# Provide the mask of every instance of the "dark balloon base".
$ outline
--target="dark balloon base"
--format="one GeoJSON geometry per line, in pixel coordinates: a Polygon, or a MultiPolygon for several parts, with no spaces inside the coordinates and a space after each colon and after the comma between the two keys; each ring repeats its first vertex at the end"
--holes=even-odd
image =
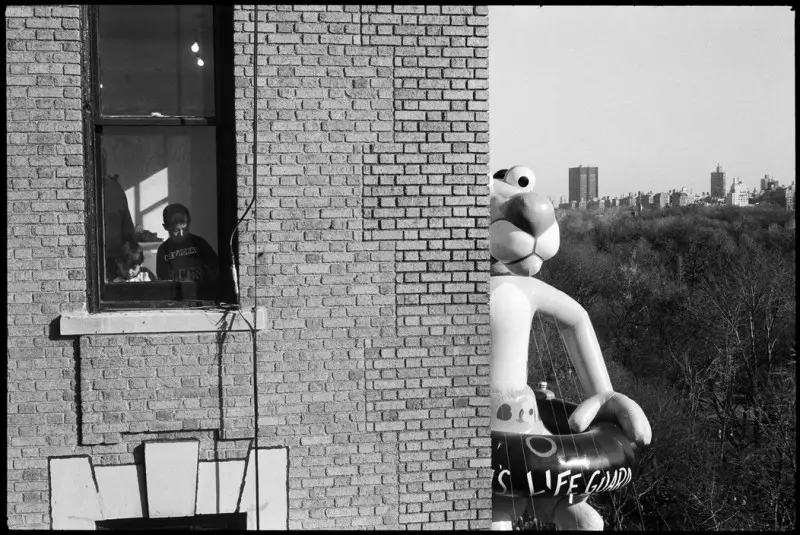
{"type": "Polygon", "coordinates": [[[504,497],[581,495],[616,490],[629,484],[638,474],[639,449],[634,442],[628,439],[620,427],[611,422],[597,422],[581,433],[570,433],[568,418],[576,408],[576,404],[557,399],[537,399],[539,414],[545,426],[554,435],[531,435],[492,431],[493,492],[504,497]]]}

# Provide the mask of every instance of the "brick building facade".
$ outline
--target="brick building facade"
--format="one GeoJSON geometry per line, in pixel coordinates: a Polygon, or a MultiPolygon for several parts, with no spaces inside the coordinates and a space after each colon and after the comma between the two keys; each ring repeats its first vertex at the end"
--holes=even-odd
{"type": "MultiPolygon", "coordinates": [[[[286,452],[285,465],[260,467],[286,491],[287,515],[277,526],[292,529],[367,527],[473,529],[490,527],[491,501],[488,401],[490,339],[488,320],[488,12],[486,6],[269,6],[258,6],[256,205],[239,228],[240,311],[258,326],[255,345],[247,322],[234,311],[208,310],[107,312],[93,308],[92,265],[98,255],[90,226],[94,212],[92,153],[86,130],[87,7],[74,6],[6,6],[8,340],[7,345],[7,523],[10,528],[54,528],[56,461],[87,460],[102,499],[102,468],[141,466],[158,443],[196,444],[200,470],[229,461],[245,462],[255,434],[253,374],[257,374],[258,448],[286,452]]],[[[235,177],[231,178],[240,217],[253,196],[254,6],[233,6],[235,100],[235,177]]],[[[101,498],[101,513],[86,513],[87,528],[114,516],[101,498]]],[[[245,510],[241,496],[235,512],[245,510]]]]}

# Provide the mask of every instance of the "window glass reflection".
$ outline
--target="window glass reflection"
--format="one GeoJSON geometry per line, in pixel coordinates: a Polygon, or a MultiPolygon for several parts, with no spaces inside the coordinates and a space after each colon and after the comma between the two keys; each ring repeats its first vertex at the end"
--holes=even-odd
{"type": "Polygon", "coordinates": [[[127,275],[121,271],[133,264],[133,252],[129,252],[125,264],[118,263],[126,242],[132,242],[141,246],[143,255],[142,267],[158,275],[159,280],[166,278],[157,273],[157,250],[175,234],[185,235],[179,225],[164,225],[164,210],[168,205],[178,203],[191,214],[191,233],[207,243],[216,258],[218,241],[217,210],[215,128],[211,127],[104,127],[100,138],[102,172],[104,176],[104,230],[106,281],[123,283],[115,278],[127,275]]]}
{"type": "Polygon", "coordinates": [[[174,5],[138,5],[134,6],[100,6],[98,20],[99,80],[101,115],[214,117],[214,75],[212,6],[174,5]]]}

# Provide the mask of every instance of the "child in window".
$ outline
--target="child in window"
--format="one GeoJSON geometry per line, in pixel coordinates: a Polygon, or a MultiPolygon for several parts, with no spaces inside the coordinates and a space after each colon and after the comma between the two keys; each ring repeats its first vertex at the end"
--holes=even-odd
{"type": "Polygon", "coordinates": [[[175,203],[167,206],[163,212],[163,225],[169,235],[168,239],[161,244],[157,251],[157,272],[159,279],[163,280],[203,282],[216,279],[218,274],[218,257],[209,244],[202,238],[189,232],[190,218],[189,210],[181,204],[175,203]]]}
{"type": "Polygon", "coordinates": [[[156,276],[147,268],[142,265],[144,262],[144,253],[142,247],[137,243],[132,241],[126,240],[121,245],[116,255],[115,260],[118,275],[111,281],[115,283],[142,282],[151,282],[157,280],[156,276]]]}

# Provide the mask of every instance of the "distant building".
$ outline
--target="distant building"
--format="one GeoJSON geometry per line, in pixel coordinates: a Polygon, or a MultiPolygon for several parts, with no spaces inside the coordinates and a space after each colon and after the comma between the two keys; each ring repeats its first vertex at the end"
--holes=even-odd
{"type": "Polygon", "coordinates": [[[576,168],[569,168],[569,201],[576,201],[576,202],[592,200],[599,197],[598,191],[599,177],[598,167],[585,167],[581,165],[576,168]]]}
{"type": "Polygon", "coordinates": [[[680,191],[675,191],[671,193],[670,198],[670,206],[687,206],[689,203],[689,196],[687,191],[684,186],[680,191]]]}
{"type": "Polygon", "coordinates": [[[587,201],[587,210],[594,211],[603,211],[605,208],[605,201],[602,199],[594,199],[596,200],[587,201]]]}
{"type": "Polygon", "coordinates": [[[640,192],[637,198],[637,204],[640,204],[644,209],[648,209],[652,208],[653,204],[653,198],[654,196],[652,192],[644,193],[640,192]]]}
{"type": "Polygon", "coordinates": [[[711,197],[725,198],[726,194],[726,178],[725,173],[720,165],[717,163],[716,171],[711,173],[711,182],[710,193],[711,197]]]}
{"type": "Polygon", "coordinates": [[[769,175],[765,174],[765,175],[760,181],[761,191],[771,191],[779,187],[778,181],[773,178],[769,175]]]}
{"type": "Polygon", "coordinates": [[[730,206],[749,206],[749,195],[746,188],[739,178],[739,180],[734,180],[726,199],[726,204],[730,206]]]}
{"type": "Polygon", "coordinates": [[[687,204],[696,204],[701,201],[702,196],[701,194],[691,191],[690,190],[687,194],[687,204]]]}
{"type": "Polygon", "coordinates": [[[794,210],[795,208],[795,184],[793,183],[785,188],[785,206],[787,209],[794,210]]]}
{"type": "Polygon", "coordinates": [[[669,201],[669,197],[667,193],[663,192],[660,192],[653,195],[653,208],[661,208],[666,207],[669,201]]]}

